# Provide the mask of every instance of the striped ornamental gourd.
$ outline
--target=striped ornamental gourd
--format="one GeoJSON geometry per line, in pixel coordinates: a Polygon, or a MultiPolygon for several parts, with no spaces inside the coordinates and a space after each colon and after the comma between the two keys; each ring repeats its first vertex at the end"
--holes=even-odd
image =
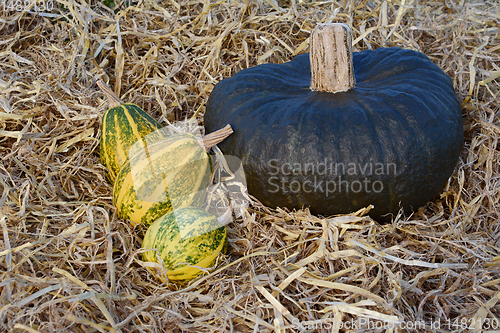
{"type": "Polygon", "coordinates": [[[204,197],[211,178],[211,162],[207,150],[233,132],[229,125],[224,128],[199,139],[188,133],[176,133],[144,146],[138,145],[135,153],[133,153],[120,170],[117,176],[113,189],[114,203],[121,218],[130,220],[133,225],[140,224],[147,226],[160,217],[174,209],[189,206],[201,207],[204,197]]]}
{"type": "Polygon", "coordinates": [[[164,137],[161,124],[150,116],[137,105],[121,101],[116,94],[112,91],[100,80],[96,83],[109,99],[110,108],[105,113],[102,119],[100,145],[100,154],[101,162],[108,170],[106,174],[109,181],[113,184],[120,169],[129,157],[129,149],[138,141],[142,141],[145,146],[164,137]]]}
{"type": "Polygon", "coordinates": [[[158,262],[158,255],[164,262],[168,280],[175,281],[189,281],[203,272],[200,268],[209,269],[215,265],[220,254],[225,253],[227,246],[227,232],[226,227],[221,225],[215,216],[208,213],[203,209],[191,207],[177,209],[158,218],[148,229],[144,237],[142,248],[151,250],[143,253],[143,261],[158,262]]]}

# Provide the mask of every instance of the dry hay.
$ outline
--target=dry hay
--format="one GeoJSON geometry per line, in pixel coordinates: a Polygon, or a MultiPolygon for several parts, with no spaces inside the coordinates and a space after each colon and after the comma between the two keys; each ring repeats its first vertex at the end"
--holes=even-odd
{"type": "Polygon", "coordinates": [[[335,331],[333,323],[378,324],[378,328],[365,327],[364,332],[379,331],[397,321],[404,323],[396,331],[450,331],[467,327],[499,330],[499,211],[500,207],[499,148],[500,12],[497,1],[417,1],[413,0],[371,1],[256,0],[252,1],[122,1],[115,6],[115,13],[103,4],[55,0],[52,10],[41,13],[0,9],[0,137],[1,161],[0,322],[1,331],[24,332],[92,332],[229,331],[242,332],[297,331],[300,327],[314,331],[335,331]],[[140,261],[141,228],[133,229],[117,216],[112,204],[112,193],[99,160],[100,118],[108,105],[95,83],[99,77],[113,85],[124,100],[138,104],[163,123],[194,117],[201,123],[206,100],[216,82],[244,68],[267,62],[280,63],[308,50],[308,36],[316,22],[346,22],[354,28],[355,50],[395,45],[424,52],[452,78],[463,107],[466,141],[458,168],[441,195],[411,217],[398,217],[392,224],[382,225],[364,216],[365,210],[349,216],[320,218],[303,211],[272,210],[254,203],[245,215],[229,225],[230,249],[216,271],[184,286],[159,283],[140,261]],[[426,328],[407,328],[426,321],[426,328]]]}

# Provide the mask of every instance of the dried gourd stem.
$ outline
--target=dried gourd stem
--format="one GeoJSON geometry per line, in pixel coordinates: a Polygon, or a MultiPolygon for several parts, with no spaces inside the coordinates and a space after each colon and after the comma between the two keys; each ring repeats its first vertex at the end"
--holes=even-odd
{"type": "Polygon", "coordinates": [[[111,108],[116,107],[125,103],[100,79],[97,82],[98,86],[108,99],[110,109],[111,108]]]}
{"type": "Polygon", "coordinates": [[[321,24],[314,28],[311,34],[310,41],[310,50],[311,84],[310,88],[315,91],[328,92],[333,93],[347,91],[355,86],[355,81],[352,56],[352,34],[351,29],[345,24],[335,23],[329,24],[321,24]]]}
{"type": "Polygon", "coordinates": [[[226,139],[229,135],[233,133],[233,131],[230,125],[228,124],[223,128],[211,133],[204,136],[199,139],[198,142],[208,151],[214,146],[219,143],[226,139]]]}

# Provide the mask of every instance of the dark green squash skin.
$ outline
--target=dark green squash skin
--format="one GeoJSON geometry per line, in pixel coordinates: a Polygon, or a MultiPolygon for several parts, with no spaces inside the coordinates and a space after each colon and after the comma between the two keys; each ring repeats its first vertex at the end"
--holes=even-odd
{"type": "Polygon", "coordinates": [[[406,214],[425,204],[441,191],[456,167],[463,144],[463,123],[460,103],[456,96],[451,79],[422,53],[393,47],[352,53],[356,86],[347,92],[329,93],[310,91],[310,54],[303,54],[284,64],[266,64],[243,70],[216,85],[208,101],[205,116],[206,131],[211,132],[229,123],[235,132],[219,145],[224,154],[236,156],[242,160],[249,192],[267,206],[294,209],[309,207],[313,214],[328,215],[351,212],[371,204],[375,206],[370,214],[377,219],[386,220],[403,208],[406,214]],[[330,182],[329,191],[326,191],[326,182],[330,182]]]}

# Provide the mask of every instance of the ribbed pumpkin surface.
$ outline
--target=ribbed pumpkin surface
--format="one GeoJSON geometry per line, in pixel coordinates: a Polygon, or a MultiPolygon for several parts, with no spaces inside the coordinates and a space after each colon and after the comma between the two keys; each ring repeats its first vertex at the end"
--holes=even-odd
{"type": "MultiPolygon", "coordinates": [[[[199,275],[203,271],[193,266],[209,268],[215,265],[218,255],[225,252],[227,245],[227,229],[219,223],[216,217],[199,208],[187,207],[175,210],[160,217],[150,226],[145,235],[142,247],[149,249],[157,249],[160,256],[165,264],[168,279],[174,281],[189,280],[199,275]]],[[[143,260],[151,262],[157,262],[157,251],[148,251],[143,254],[143,260]]]]}
{"type": "Polygon", "coordinates": [[[201,206],[211,175],[211,167],[209,157],[205,149],[201,147],[195,136],[187,133],[179,133],[167,137],[148,145],[134,153],[124,165],[118,174],[114,186],[114,203],[120,216],[131,221],[135,224],[149,225],[158,218],[175,209],[188,206],[201,206]]]}
{"type": "Polygon", "coordinates": [[[164,137],[160,132],[155,132],[163,127],[139,107],[137,105],[125,103],[119,106],[107,110],[102,119],[102,132],[100,144],[100,151],[101,163],[110,170],[107,174],[109,180],[112,184],[120,169],[129,157],[129,150],[136,141],[141,140],[146,144],[164,137]]]}
{"type": "Polygon", "coordinates": [[[369,214],[381,222],[397,215],[401,208],[407,213],[415,211],[440,193],[455,169],[463,147],[463,125],[461,105],[454,90],[452,80],[423,53],[393,47],[352,53],[356,86],[347,92],[329,93],[310,90],[311,70],[309,54],[299,55],[289,62],[281,64],[264,64],[242,70],[230,78],[222,80],[215,86],[207,103],[204,122],[207,133],[230,123],[235,133],[219,144],[224,155],[240,157],[245,173],[249,193],[271,208],[282,207],[297,209],[308,207],[313,214],[328,216],[335,214],[349,213],[370,205],[375,205],[369,214]]]}

